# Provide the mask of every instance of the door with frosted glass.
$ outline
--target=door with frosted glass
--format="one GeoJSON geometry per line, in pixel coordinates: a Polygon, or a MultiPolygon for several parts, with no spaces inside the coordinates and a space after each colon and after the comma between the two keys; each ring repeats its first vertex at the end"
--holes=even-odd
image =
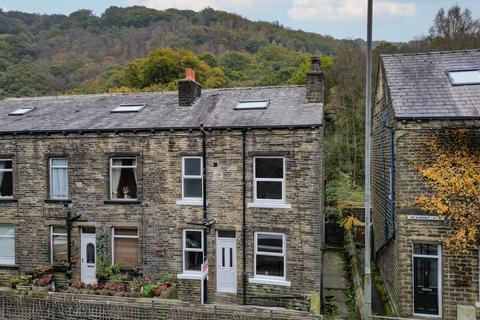
{"type": "Polygon", "coordinates": [[[233,293],[237,293],[237,283],[236,250],[236,238],[226,238],[218,237],[217,240],[216,265],[217,269],[217,292],[233,293]]]}
{"type": "Polygon", "coordinates": [[[96,237],[95,233],[82,233],[81,238],[81,281],[87,284],[92,284],[96,283],[96,237]]]}

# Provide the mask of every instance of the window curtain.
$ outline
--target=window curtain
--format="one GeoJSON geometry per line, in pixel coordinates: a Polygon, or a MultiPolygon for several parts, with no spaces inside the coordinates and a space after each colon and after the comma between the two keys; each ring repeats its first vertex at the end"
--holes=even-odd
{"type": "MultiPolygon", "coordinates": [[[[3,184],[4,171],[3,173],[3,171],[0,171],[0,190],[3,184]]],[[[4,169],[5,167],[5,163],[4,161],[0,161],[0,169],[4,169]]]]}
{"type": "Polygon", "coordinates": [[[111,194],[112,198],[118,198],[118,193],[119,185],[121,174],[121,169],[113,168],[112,167],[111,174],[111,180],[112,178],[111,185],[111,189],[112,187],[111,194]]]}
{"type": "MultiPolygon", "coordinates": [[[[68,168],[52,168],[52,198],[68,198],[68,168]]],[[[55,160],[54,165],[67,166],[67,160],[55,160]]]]}

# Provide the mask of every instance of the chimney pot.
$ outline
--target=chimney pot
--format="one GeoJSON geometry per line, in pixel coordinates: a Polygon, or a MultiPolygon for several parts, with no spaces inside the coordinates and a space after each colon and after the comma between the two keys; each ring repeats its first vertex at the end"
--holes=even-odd
{"type": "Polygon", "coordinates": [[[195,71],[191,68],[186,68],[185,71],[186,75],[186,79],[194,81],[196,81],[195,75],[195,71]]]}
{"type": "Polygon", "coordinates": [[[312,56],[311,61],[311,71],[320,71],[321,61],[319,56],[312,56]]]}

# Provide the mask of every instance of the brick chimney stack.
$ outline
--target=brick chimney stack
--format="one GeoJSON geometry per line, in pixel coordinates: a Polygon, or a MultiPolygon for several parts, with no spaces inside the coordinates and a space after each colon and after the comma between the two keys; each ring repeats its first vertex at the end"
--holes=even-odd
{"type": "Polygon", "coordinates": [[[309,103],[324,103],[324,74],[321,70],[321,62],[319,56],[313,56],[311,59],[312,63],[311,66],[311,70],[307,74],[306,98],[309,103]]]}
{"type": "Polygon", "coordinates": [[[190,68],[185,69],[186,78],[178,81],[178,88],[179,106],[191,106],[200,98],[201,94],[201,85],[196,80],[195,75],[195,71],[190,68]]]}

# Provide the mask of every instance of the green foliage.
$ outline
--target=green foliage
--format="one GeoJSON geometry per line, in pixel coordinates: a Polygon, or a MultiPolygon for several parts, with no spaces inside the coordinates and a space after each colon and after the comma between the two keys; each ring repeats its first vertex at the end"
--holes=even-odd
{"type": "Polygon", "coordinates": [[[30,275],[21,274],[16,276],[15,276],[10,279],[10,283],[20,285],[27,285],[31,284],[32,280],[32,276],[30,275]]]}
{"type": "Polygon", "coordinates": [[[174,282],[176,278],[175,277],[173,274],[169,273],[165,273],[159,277],[159,283],[169,283],[174,282]]]}
{"type": "Polygon", "coordinates": [[[154,292],[158,287],[158,285],[154,284],[148,284],[144,286],[143,286],[141,294],[142,299],[143,298],[151,298],[154,296],[154,292]]]}

